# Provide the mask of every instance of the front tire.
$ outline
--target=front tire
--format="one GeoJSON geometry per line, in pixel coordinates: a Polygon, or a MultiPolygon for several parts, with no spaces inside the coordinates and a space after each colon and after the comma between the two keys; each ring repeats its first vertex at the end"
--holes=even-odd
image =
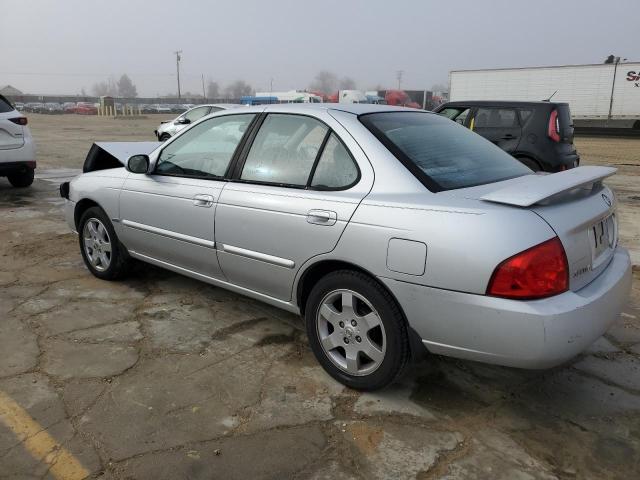
{"type": "Polygon", "coordinates": [[[305,323],[311,347],[318,361],[331,376],[348,387],[360,390],[376,390],[387,386],[399,377],[409,360],[410,350],[406,321],[396,301],[377,281],[362,273],[349,270],[340,270],[323,277],[313,288],[306,302],[305,323]]]}
{"type": "Polygon", "coordinates": [[[119,241],[112,224],[103,210],[98,207],[91,207],[82,214],[78,227],[80,249],[85,264],[91,273],[98,278],[105,280],[114,280],[124,277],[128,272],[131,261],[126,250],[119,241]]]}
{"type": "Polygon", "coordinates": [[[163,142],[171,138],[171,134],[170,136],[168,133],[164,133],[159,137],[159,141],[161,141],[163,142]]]}
{"type": "Polygon", "coordinates": [[[33,184],[34,178],[34,170],[31,168],[27,168],[26,171],[18,172],[10,174],[7,177],[12,186],[16,188],[25,188],[33,184]]]}

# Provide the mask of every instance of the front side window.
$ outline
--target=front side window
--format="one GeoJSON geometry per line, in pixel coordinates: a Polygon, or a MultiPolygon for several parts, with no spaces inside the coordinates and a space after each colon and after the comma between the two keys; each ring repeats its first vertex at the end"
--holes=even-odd
{"type": "Polygon", "coordinates": [[[414,112],[385,112],[359,116],[360,120],[408,169],[432,191],[455,189],[496,182],[532,173],[529,169],[491,142],[463,127],[440,116],[428,113],[414,112]]]}
{"type": "Polygon", "coordinates": [[[310,117],[288,114],[269,114],[264,121],[252,145],[244,165],[241,176],[242,180],[298,186],[306,186],[316,158],[319,152],[328,129],[323,123],[310,117]]]}
{"type": "Polygon", "coordinates": [[[195,122],[209,113],[209,107],[197,107],[190,110],[182,116],[191,123],[195,122]]]}
{"type": "Polygon", "coordinates": [[[359,172],[355,162],[335,133],[332,133],[327,141],[323,150],[312,179],[311,186],[317,189],[342,189],[354,184],[358,180],[359,172]]]}
{"type": "Polygon", "coordinates": [[[242,114],[217,117],[206,120],[190,129],[178,137],[163,149],[159,157],[155,173],[169,175],[197,177],[223,177],[236,149],[255,114],[242,114]]]}

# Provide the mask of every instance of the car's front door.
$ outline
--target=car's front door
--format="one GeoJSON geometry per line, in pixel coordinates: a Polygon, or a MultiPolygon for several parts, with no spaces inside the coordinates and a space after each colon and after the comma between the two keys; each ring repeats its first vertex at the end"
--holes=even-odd
{"type": "Polygon", "coordinates": [[[369,164],[360,149],[339,124],[327,114],[323,120],[303,115],[272,113],[266,116],[251,145],[247,145],[244,157],[238,165],[234,181],[229,182],[222,193],[216,213],[216,241],[220,265],[227,279],[233,283],[260,293],[286,301],[290,300],[294,278],[300,267],[312,257],[332,250],[359,203],[371,187],[372,177],[369,164]]]}
{"type": "Polygon", "coordinates": [[[470,123],[470,128],[477,133],[486,138],[507,152],[512,153],[517,149],[521,136],[521,129],[516,109],[512,108],[498,107],[479,107],[476,111],[470,123]]]}
{"type": "Polygon", "coordinates": [[[120,197],[120,218],[122,225],[121,233],[124,244],[136,253],[208,276],[219,277],[220,271],[215,249],[214,223],[216,206],[225,183],[224,178],[235,151],[255,114],[242,114],[207,119],[178,136],[163,147],[150,174],[130,174],[123,185],[120,197]]]}

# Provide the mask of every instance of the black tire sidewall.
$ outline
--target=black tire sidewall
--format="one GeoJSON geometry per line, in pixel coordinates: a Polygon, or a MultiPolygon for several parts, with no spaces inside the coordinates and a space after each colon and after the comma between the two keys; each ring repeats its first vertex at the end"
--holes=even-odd
{"type": "Polygon", "coordinates": [[[85,264],[92,274],[100,279],[109,280],[115,279],[121,276],[122,272],[122,266],[124,262],[124,253],[112,224],[103,210],[98,207],[91,207],[84,212],[81,217],[78,226],[79,243],[82,257],[85,264]],[[109,234],[112,250],[111,261],[108,268],[102,272],[95,269],[87,257],[84,246],[84,240],[83,233],[86,222],[91,218],[95,218],[101,221],[109,234]]]}
{"type": "Polygon", "coordinates": [[[24,188],[29,186],[33,183],[34,179],[34,170],[30,168],[24,172],[18,172],[10,174],[7,177],[12,186],[16,188],[24,188]]]}
{"type": "Polygon", "coordinates": [[[338,381],[352,388],[360,390],[374,390],[382,388],[392,382],[401,372],[408,359],[409,347],[406,323],[402,314],[394,299],[373,279],[357,272],[345,271],[339,271],[322,278],[313,288],[307,300],[305,314],[305,323],[310,345],[318,361],[331,376],[338,381]],[[386,348],[385,357],[381,365],[371,374],[364,376],[353,376],[343,371],[333,364],[326,354],[319,341],[316,324],[317,311],[323,298],[330,292],[339,289],[348,289],[357,292],[369,301],[379,314],[385,331],[386,339],[386,348]]]}

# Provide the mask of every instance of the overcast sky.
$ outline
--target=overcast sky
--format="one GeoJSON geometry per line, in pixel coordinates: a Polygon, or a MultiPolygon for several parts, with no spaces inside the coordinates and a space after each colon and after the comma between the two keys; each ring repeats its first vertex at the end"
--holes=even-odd
{"type": "Polygon", "coordinates": [[[254,88],[268,90],[271,77],[274,90],[305,89],[319,70],[328,70],[354,79],[360,89],[397,86],[396,70],[403,70],[403,88],[427,89],[436,83],[447,83],[449,70],[458,69],[600,63],[610,53],[640,61],[639,32],[640,0],[521,0],[367,0],[286,1],[282,0],[112,0],[99,2],[91,0],[0,0],[0,86],[8,83],[27,93],[79,93],[83,86],[88,93],[96,82],[127,73],[137,86],[141,97],[176,92],[174,50],[183,50],[182,91],[201,92],[201,75],[219,82],[223,86],[239,78],[248,81],[254,88]]]}

